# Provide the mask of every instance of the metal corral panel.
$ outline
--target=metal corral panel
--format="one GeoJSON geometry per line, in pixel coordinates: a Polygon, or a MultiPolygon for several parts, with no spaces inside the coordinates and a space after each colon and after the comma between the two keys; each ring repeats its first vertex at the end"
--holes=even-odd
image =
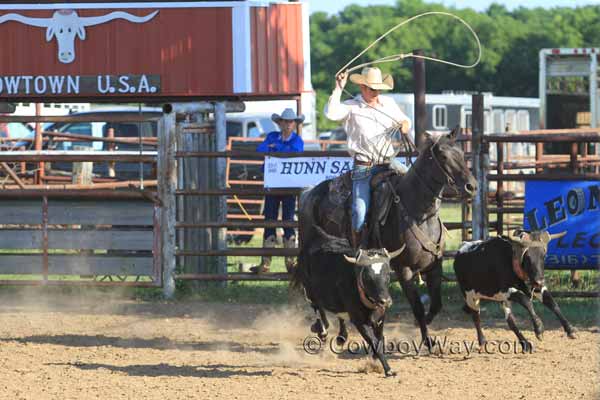
{"type": "MultiPolygon", "coordinates": [[[[153,232],[150,230],[83,230],[76,229],[72,230],[48,230],[48,245],[49,249],[65,249],[69,250],[76,249],[119,250],[152,250],[153,238],[153,232]]],[[[24,229],[22,230],[0,230],[0,246],[4,249],[42,249],[42,230],[36,230],[24,229]]]]}
{"type": "Polygon", "coordinates": [[[104,202],[96,201],[72,200],[58,200],[50,199],[48,206],[48,220],[49,224],[56,224],[111,225],[139,225],[152,226],[153,222],[153,207],[151,203],[147,202],[115,201],[108,201],[104,202]]]}
{"type": "Polygon", "coordinates": [[[31,100],[36,99],[116,99],[139,98],[166,99],[186,97],[269,96],[296,95],[302,92],[304,68],[303,51],[303,12],[301,3],[262,4],[255,7],[256,2],[231,1],[225,2],[72,3],[68,10],[57,10],[58,4],[0,4],[0,98],[31,100]]]}
{"type": "MultiPolygon", "coordinates": [[[[56,255],[50,255],[48,259],[48,274],[54,275],[152,275],[153,271],[153,261],[152,257],[124,257],[90,256],[86,257],[78,256],[56,255]]],[[[42,255],[4,255],[0,257],[0,274],[42,274],[42,255]]]]}

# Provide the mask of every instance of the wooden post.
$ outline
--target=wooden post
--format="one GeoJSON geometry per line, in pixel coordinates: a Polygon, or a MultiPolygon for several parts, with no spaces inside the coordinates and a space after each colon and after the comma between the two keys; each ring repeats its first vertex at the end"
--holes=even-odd
{"type": "MultiPolygon", "coordinates": [[[[215,102],[215,121],[216,151],[226,151],[227,140],[226,135],[226,108],[224,102],[215,102]]],[[[216,179],[217,189],[225,189],[226,185],[226,159],[222,158],[217,158],[216,179]]],[[[225,223],[227,218],[227,207],[226,196],[219,196],[218,199],[216,220],[221,223],[225,223]]],[[[226,228],[222,227],[217,229],[216,242],[216,249],[223,250],[227,248],[226,233],[226,228]]],[[[227,258],[223,256],[217,258],[217,270],[219,274],[227,274],[227,258]]],[[[300,105],[298,110],[301,110],[300,105]]]]}
{"type": "Polygon", "coordinates": [[[535,153],[536,169],[535,167],[536,174],[542,173],[544,168],[540,167],[537,166],[542,164],[537,164],[542,160],[543,156],[544,148],[544,144],[540,142],[538,142],[535,147],[536,151],[535,153]]]}
{"type": "MultiPolygon", "coordinates": [[[[35,125],[35,134],[34,149],[38,151],[42,150],[43,144],[42,130],[42,126],[38,121],[35,125]]],[[[44,170],[45,166],[44,162],[38,162],[38,170],[35,174],[35,178],[34,179],[36,184],[41,184],[45,174],[44,170]]],[[[36,103],[35,107],[36,109],[36,116],[41,116],[41,103],[36,103]]]]}
{"type": "MultiPolygon", "coordinates": [[[[92,184],[93,162],[84,161],[86,162],[74,162],[72,165],[72,184],[90,185],[92,184]]],[[[77,146],[73,146],[73,151],[79,151],[92,150],[94,149],[84,146],[77,146]]]]}
{"type": "Polygon", "coordinates": [[[578,143],[571,143],[570,156],[570,163],[571,173],[576,174],[578,170],[578,164],[577,160],[578,150],[578,143]]]}
{"type": "MultiPolygon", "coordinates": [[[[114,177],[116,176],[115,167],[115,162],[108,162],[108,173],[109,177],[114,177]]],[[[110,127],[112,128],[108,128],[107,133],[107,138],[112,139],[114,139],[115,135],[114,128],[110,127]]],[[[115,150],[115,144],[110,142],[109,141],[107,148],[110,152],[115,150]]]]}
{"type": "Polygon", "coordinates": [[[473,240],[482,240],[488,237],[487,226],[487,162],[487,144],[483,142],[484,128],[484,100],[483,95],[479,94],[472,97],[472,138],[473,160],[473,171],[478,184],[477,192],[473,200],[472,225],[473,235],[473,240]]]}
{"type": "Polygon", "coordinates": [[[159,142],[158,161],[159,183],[158,192],[163,204],[161,208],[161,214],[160,216],[161,224],[163,283],[163,293],[165,298],[172,298],[175,292],[175,283],[174,279],[176,259],[176,237],[175,233],[176,215],[176,209],[175,194],[177,182],[177,162],[175,158],[176,149],[175,132],[176,127],[175,114],[174,112],[164,114],[159,123],[159,142]]]}
{"type": "MultiPolygon", "coordinates": [[[[426,94],[426,85],[425,62],[423,58],[413,58],[413,69],[414,91],[414,121],[415,143],[418,149],[423,141],[423,136],[426,129],[427,123],[426,94]]],[[[413,50],[413,54],[418,55],[423,55],[424,53],[422,49],[413,50]]]]}

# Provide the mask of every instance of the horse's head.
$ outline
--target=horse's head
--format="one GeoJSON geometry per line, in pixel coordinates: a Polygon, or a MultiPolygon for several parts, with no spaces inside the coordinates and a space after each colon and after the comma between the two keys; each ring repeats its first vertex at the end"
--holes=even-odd
{"type": "Polygon", "coordinates": [[[427,135],[424,147],[425,156],[431,157],[433,165],[442,180],[447,184],[454,186],[462,196],[466,197],[474,195],[477,188],[477,182],[470,171],[467,167],[463,152],[456,140],[460,129],[459,125],[448,134],[433,139],[431,135],[427,135]]]}

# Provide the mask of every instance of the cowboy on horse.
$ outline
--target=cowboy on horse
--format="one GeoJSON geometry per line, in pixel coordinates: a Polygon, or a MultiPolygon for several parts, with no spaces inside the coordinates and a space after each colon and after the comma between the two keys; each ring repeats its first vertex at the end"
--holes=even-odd
{"type": "Polygon", "coordinates": [[[366,216],[369,208],[371,191],[370,186],[371,178],[394,162],[395,153],[392,143],[392,131],[399,129],[402,134],[407,135],[412,123],[392,98],[380,96],[380,90],[393,90],[393,78],[389,75],[383,76],[381,70],[375,67],[365,67],[360,74],[353,74],[349,77],[351,81],[359,86],[361,94],[351,99],[341,102],[341,95],[348,78],[347,72],[340,73],[336,78],[336,85],[324,110],[324,114],[329,120],[342,121],[347,135],[348,150],[354,161],[353,169],[351,173],[352,185],[352,196],[351,241],[354,248],[364,247],[367,239],[364,227],[366,216]]]}

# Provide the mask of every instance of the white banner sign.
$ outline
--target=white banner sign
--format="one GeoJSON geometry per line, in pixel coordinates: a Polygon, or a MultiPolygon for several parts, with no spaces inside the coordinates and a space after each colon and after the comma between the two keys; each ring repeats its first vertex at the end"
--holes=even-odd
{"type": "Polygon", "coordinates": [[[353,161],[351,157],[304,157],[284,158],[265,156],[264,183],[264,187],[267,188],[309,187],[317,184],[324,180],[336,177],[352,169],[353,161]]]}

